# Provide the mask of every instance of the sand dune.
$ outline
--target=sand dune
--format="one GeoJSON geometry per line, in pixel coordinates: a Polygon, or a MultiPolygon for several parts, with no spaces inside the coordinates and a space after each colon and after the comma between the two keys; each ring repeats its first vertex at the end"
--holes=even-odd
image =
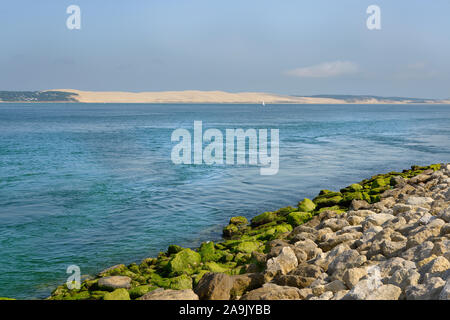
{"type": "MultiPolygon", "coordinates": [[[[350,102],[346,99],[318,97],[305,97],[282,95],[268,93],[254,92],[231,93],[222,91],[199,91],[195,90],[177,91],[147,92],[130,92],[108,91],[103,92],[99,91],[83,91],[71,89],[56,89],[47,91],[55,91],[70,92],[76,94],[75,99],[80,102],[87,103],[229,103],[258,104],[264,102],[267,104],[349,104],[397,104],[412,103],[413,101],[405,99],[406,100],[372,99],[357,99],[350,102]]],[[[450,102],[430,100],[429,103],[448,103],[450,102]]]]}

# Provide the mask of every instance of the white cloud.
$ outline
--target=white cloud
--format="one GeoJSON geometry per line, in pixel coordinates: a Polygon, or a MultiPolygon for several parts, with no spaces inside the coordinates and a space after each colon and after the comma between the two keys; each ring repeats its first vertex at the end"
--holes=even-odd
{"type": "Polygon", "coordinates": [[[359,69],[358,65],[352,62],[348,61],[334,61],[332,62],[326,62],[319,64],[311,66],[293,69],[286,72],[285,74],[292,76],[306,78],[324,78],[335,77],[343,75],[358,73],[359,69]]]}

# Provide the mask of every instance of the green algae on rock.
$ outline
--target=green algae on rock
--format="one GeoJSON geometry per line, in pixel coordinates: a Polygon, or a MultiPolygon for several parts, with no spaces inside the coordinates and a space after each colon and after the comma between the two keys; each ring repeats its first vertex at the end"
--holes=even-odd
{"type": "MultiPolygon", "coordinates": [[[[162,252],[155,258],[146,258],[140,264],[134,263],[127,266],[123,265],[117,265],[100,272],[96,279],[84,280],[79,290],[69,290],[65,284],[56,288],[48,299],[53,300],[122,300],[137,299],[158,288],[181,290],[194,289],[207,272],[217,272],[235,276],[242,276],[242,282],[251,281],[246,277],[253,272],[259,272],[264,269],[265,263],[259,256],[269,253],[273,248],[268,243],[273,240],[283,241],[292,230],[319,215],[332,213],[338,215],[348,210],[353,200],[358,200],[372,204],[379,201],[382,193],[387,192],[404,179],[413,179],[424,171],[438,171],[441,165],[432,165],[424,167],[414,166],[409,170],[377,175],[336,191],[326,190],[321,190],[318,196],[311,200],[306,198],[299,202],[297,208],[287,207],[271,212],[265,212],[251,219],[251,223],[243,216],[232,217],[223,231],[224,240],[216,243],[211,241],[202,243],[198,249],[185,248],[175,245],[169,245],[167,252],[162,252]],[[131,278],[130,287],[124,288],[118,288],[111,291],[102,290],[98,285],[99,279],[112,276],[123,276],[131,278]]],[[[235,289],[239,294],[243,293],[241,289],[235,289]]]]}

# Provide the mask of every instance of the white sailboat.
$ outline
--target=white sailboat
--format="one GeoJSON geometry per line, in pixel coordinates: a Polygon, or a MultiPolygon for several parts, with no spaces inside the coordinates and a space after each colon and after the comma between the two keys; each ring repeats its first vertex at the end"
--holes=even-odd
{"type": "Polygon", "coordinates": [[[265,103],[263,99],[262,104],[262,106],[265,106],[265,103]]]}

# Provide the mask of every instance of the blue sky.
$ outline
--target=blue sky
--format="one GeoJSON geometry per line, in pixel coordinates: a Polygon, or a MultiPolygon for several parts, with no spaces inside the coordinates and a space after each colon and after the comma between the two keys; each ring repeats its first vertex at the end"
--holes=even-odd
{"type": "Polygon", "coordinates": [[[450,98],[450,0],[423,1],[419,0],[376,1],[354,0],[280,1],[270,0],[138,0],[126,1],[86,0],[16,0],[0,3],[0,90],[38,90],[56,88],[71,88],[85,90],[157,91],[164,90],[187,90],[264,91],[287,94],[371,94],[389,96],[407,96],[429,98],[450,98]],[[81,7],[81,30],[67,30],[66,25],[66,9],[71,3],[81,7]],[[368,30],[366,26],[366,8],[374,3],[381,8],[381,30],[368,30]]]}

